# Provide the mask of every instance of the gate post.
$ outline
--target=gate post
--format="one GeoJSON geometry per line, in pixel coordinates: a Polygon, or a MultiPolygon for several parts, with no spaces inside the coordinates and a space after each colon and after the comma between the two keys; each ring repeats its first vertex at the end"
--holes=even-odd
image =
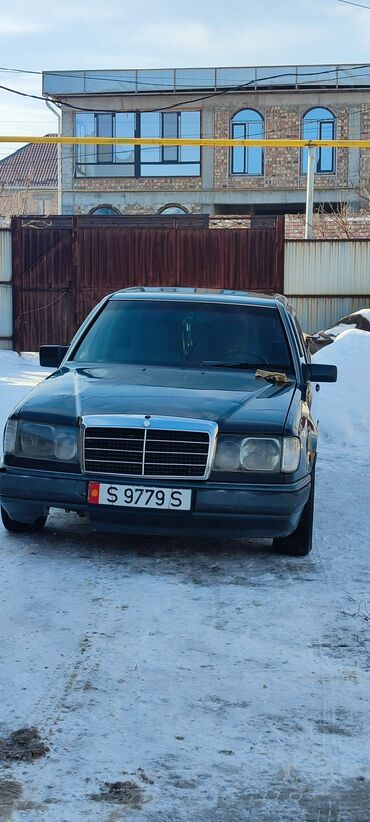
{"type": "Polygon", "coordinates": [[[285,253],[285,215],[281,215],[276,218],[275,239],[275,269],[274,273],[275,291],[282,294],[284,293],[284,275],[285,253]]]}
{"type": "Polygon", "coordinates": [[[80,321],[78,308],[79,304],[78,297],[81,278],[80,265],[80,240],[81,222],[79,216],[73,214],[72,221],[72,237],[71,241],[72,255],[72,263],[71,268],[72,272],[71,293],[71,304],[73,323],[73,335],[78,327],[80,321]]]}
{"type": "Polygon", "coordinates": [[[20,309],[21,295],[24,296],[23,290],[20,279],[21,275],[22,246],[21,218],[13,216],[11,220],[12,248],[12,300],[13,322],[13,350],[20,354],[23,346],[22,328],[20,318],[21,313],[20,309]]]}

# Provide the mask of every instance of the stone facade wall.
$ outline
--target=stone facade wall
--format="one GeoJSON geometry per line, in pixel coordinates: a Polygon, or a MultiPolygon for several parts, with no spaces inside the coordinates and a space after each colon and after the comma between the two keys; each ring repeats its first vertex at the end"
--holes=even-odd
{"type": "MultiPolygon", "coordinates": [[[[313,239],[370,239],[370,215],[349,216],[347,215],[314,214],[313,219],[313,239]]],[[[305,216],[302,214],[291,214],[285,216],[285,240],[304,239],[304,234],[305,216]]]]}
{"type": "MultiPolygon", "coordinates": [[[[231,173],[229,150],[225,148],[215,149],[215,187],[241,190],[276,189],[306,189],[306,175],[301,173],[301,164],[300,149],[285,147],[283,148],[265,148],[264,153],[264,173],[260,176],[250,176],[231,173]]],[[[289,107],[283,105],[258,107],[259,113],[264,117],[266,138],[283,138],[300,139],[302,118],[307,108],[303,106],[289,107]]],[[[317,187],[321,189],[345,188],[348,183],[348,152],[344,149],[337,149],[335,173],[315,175],[317,187]]],[[[215,112],[215,138],[230,138],[230,122],[234,112],[224,108],[215,112]]],[[[333,111],[337,118],[337,138],[348,139],[348,126],[350,107],[342,106],[333,111]]]]}
{"type": "MultiPolygon", "coordinates": [[[[360,160],[360,176],[363,187],[370,193],[370,150],[365,151],[361,151],[360,160]]],[[[361,110],[361,137],[364,139],[370,139],[370,105],[362,105],[361,110]]]]}
{"type": "Polygon", "coordinates": [[[104,191],[108,192],[123,191],[134,191],[138,192],[143,191],[162,191],[175,192],[181,190],[199,190],[203,187],[201,177],[166,177],[140,178],[118,177],[113,177],[109,178],[76,178],[74,181],[74,188],[77,192],[86,190],[100,192],[104,191]]]}
{"type": "MultiPolygon", "coordinates": [[[[313,239],[370,239],[370,214],[352,215],[313,214],[313,239]]],[[[301,214],[286,214],[285,219],[285,240],[304,240],[305,215],[301,214]]],[[[210,218],[210,228],[239,229],[249,229],[251,224],[250,218],[241,216],[224,218],[220,216],[210,218]]]]}
{"type": "Polygon", "coordinates": [[[38,189],[10,189],[4,187],[0,189],[0,218],[9,218],[13,216],[25,214],[57,214],[58,209],[57,204],[57,191],[49,189],[42,190],[38,189]]]}
{"type": "MultiPolygon", "coordinates": [[[[201,176],[187,177],[139,178],[120,177],[100,178],[74,178],[73,148],[63,145],[63,201],[65,213],[86,212],[103,202],[117,207],[123,213],[137,212],[152,213],[171,202],[175,202],[189,209],[213,214],[225,206],[238,213],[237,206],[264,206],[282,204],[288,212],[289,204],[305,203],[306,174],[302,174],[300,150],[296,148],[265,148],[263,175],[251,176],[231,173],[231,150],[222,147],[202,149],[201,176]]],[[[312,107],[324,107],[332,111],[336,118],[336,137],[344,139],[350,137],[370,137],[370,91],[313,90],[305,91],[231,93],[207,99],[193,106],[201,109],[202,137],[230,138],[232,117],[243,108],[252,108],[259,112],[265,120],[265,136],[269,138],[300,138],[303,115],[312,107]]],[[[370,151],[337,149],[335,172],[331,174],[315,174],[315,202],[356,202],[360,205],[358,190],[364,184],[370,185],[370,151]]],[[[153,109],[156,104],[164,106],[189,103],[194,95],[174,95],[148,96],[144,94],[134,98],[99,96],[89,98],[89,108],[113,110],[153,109]]],[[[73,114],[66,107],[63,112],[63,135],[73,135],[73,114]]],[[[69,103],[86,105],[86,99],[70,98],[69,103]]]]}

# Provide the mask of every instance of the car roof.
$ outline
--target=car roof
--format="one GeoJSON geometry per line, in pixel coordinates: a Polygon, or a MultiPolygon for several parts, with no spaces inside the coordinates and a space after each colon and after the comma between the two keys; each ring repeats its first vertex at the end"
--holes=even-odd
{"type": "Polygon", "coordinates": [[[265,306],[271,307],[278,302],[284,306],[288,311],[290,307],[286,297],[279,294],[267,294],[259,292],[249,292],[240,290],[214,289],[186,287],[150,287],[138,286],[123,289],[110,295],[110,299],[118,300],[133,299],[161,299],[180,300],[185,298],[190,301],[196,301],[230,303],[241,303],[265,306]]]}

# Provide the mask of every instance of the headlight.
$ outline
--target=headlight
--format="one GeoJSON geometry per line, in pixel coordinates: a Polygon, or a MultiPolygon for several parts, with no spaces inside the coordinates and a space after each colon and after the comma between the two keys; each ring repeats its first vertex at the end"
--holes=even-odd
{"type": "Polygon", "coordinates": [[[17,432],[18,421],[15,419],[8,419],[4,430],[3,447],[3,452],[9,454],[13,454],[15,449],[16,436],[17,432]]]}
{"type": "Polygon", "coordinates": [[[21,458],[46,461],[78,462],[78,428],[25,421],[9,420],[5,429],[4,444],[4,453],[13,455],[21,458]]]}
{"type": "Polygon", "coordinates": [[[287,437],[283,439],[282,471],[284,472],[291,473],[297,470],[300,462],[301,442],[298,437],[287,437]]]}
{"type": "Polygon", "coordinates": [[[25,422],[20,422],[16,446],[15,454],[24,457],[38,459],[52,459],[54,451],[53,430],[51,426],[25,422]]]}
{"type": "Polygon", "coordinates": [[[220,435],[218,442],[213,470],[226,472],[277,473],[281,471],[285,473],[292,473],[298,469],[300,459],[301,445],[299,438],[295,437],[276,438],[270,437],[252,437],[224,436],[220,435]]]}
{"type": "Polygon", "coordinates": [[[214,470],[225,471],[235,471],[239,470],[240,464],[240,444],[237,438],[224,439],[220,440],[217,448],[214,466],[214,470]]]}
{"type": "Polygon", "coordinates": [[[268,472],[274,472],[279,471],[280,467],[281,447],[279,440],[259,437],[261,438],[248,438],[242,441],[240,452],[240,461],[242,468],[248,471],[259,472],[259,471],[268,472]]]}

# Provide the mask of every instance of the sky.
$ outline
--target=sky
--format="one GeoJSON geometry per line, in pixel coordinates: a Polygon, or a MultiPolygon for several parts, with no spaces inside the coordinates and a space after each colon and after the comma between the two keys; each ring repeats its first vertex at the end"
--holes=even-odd
{"type": "MultiPolygon", "coordinates": [[[[41,71],[49,70],[270,65],[370,62],[369,48],[370,34],[370,0],[357,0],[369,6],[369,10],[336,0],[249,0],[229,0],[225,4],[214,0],[189,0],[185,3],[175,3],[171,0],[141,0],[137,3],[120,0],[67,0],[58,3],[42,0],[32,4],[29,0],[0,1],[0,84],[32,94],[41,94],[41,71]],[[26,70],[36,74],[18,74],[14,69],[26,70]]],[[[41,134],[56,130],[56,119],[47,109],[44,102],[19,97],[0,88],[0,135],[41,134]]],[[[9,144],[0,144],[0,159],[15,148],[9,144]]]]}

